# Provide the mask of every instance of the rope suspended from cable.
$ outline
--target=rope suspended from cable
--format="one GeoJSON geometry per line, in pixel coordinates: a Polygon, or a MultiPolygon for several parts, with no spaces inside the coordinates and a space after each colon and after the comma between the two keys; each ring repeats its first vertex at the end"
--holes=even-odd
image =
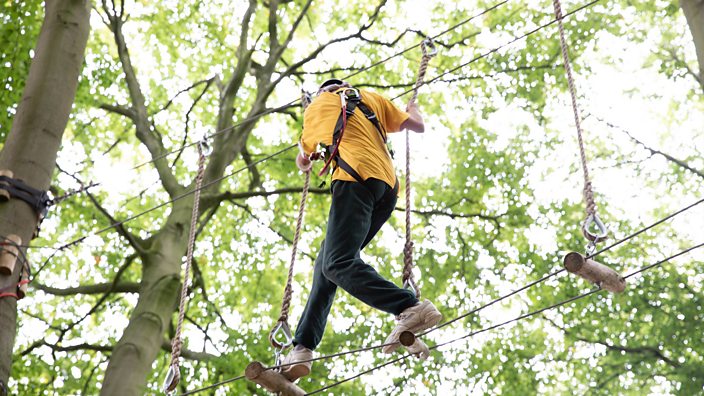
{"type": "Polygon", "coordinates": [[[558,26],[562,59],[568,83],[568,87],[571,99],[571,103],[577,132],[579,151],[584,181],[583,194],[586,205],[586,218],[582,225],[582,231],[584,235],[589,241],[589,245],[586,252],[590,254],[594,251],[597,243],[606,238],[608,234],[607,229],[598,216],[588,166],[582,129],[580,112],[577,103],[577,97],[570,59],[568,53],[568,48],[565,37],[562,12],[560,0],[553,0],[553,7],[558,26]],[[592,232],[591,227],[595,225],[599,231],[596,233],[592,232]]]}
{"type": "MultiPolygon", "coordinates": [[[[417,298],[421,299],[421,293],[420,289],[416,283],[413,274],[413,245],[411,231],[412,226],[411,221],[411,213],[412,209],[411,198],[410,158],[410,130],[406,130],[405,137],[406,146],[405,173],[405,212],[406,238],[403,252],[404,254],[404,265],[402,277],[403,286],[412,290],[417,298]]],[[[420,64],[413,94],[409,102],[409,106],[415,104],[418,94],[418,88],[422,85],[430,59],[437,54],[437,50],[431,39],[426,39],[421,44],[422,58],[420,64]]]]}
{"type": "Polygon", "coordinates": [[[198,216],[199,212],[200,195],[205,168],[206,153],[204,152],[205,141],[203,144],[198,146],[198,154],[199,156],[197,173],[195,181],[195,193],[190,225],[189,236],[183,281],[179,303],[179,312],[175,335],[172,341],[171,363],[163,387],[165,394],[174,391],[180,380],[180,358],[182,347],[182,339],[181,335],[185,313],[185,304],[189,287],[190,272],[190,268],[193,257],[198,216]]]}
{"type": "MultiPolygon", "coordinates": [[[[504,295],[468,312],[416,336],[421,337],[431,332],[438,330],[495,304],[519,293],[529,288],[545,281],[565,271],[565,269],[560,269],[549,274],[518,289],[504,295]]],[[[697,201],[674,212],[629,235],[594,253],[587,258],[591,258],[610,250],[663,223],[703,203],[704,203],[704,198],[697,201]]],[[[389,344],[380,344],[318,357],[303,362],[310,362],[321,361],[343,356],[382,348],[389,344]]],[[[197,389],[184,393],[184,395],[197,393],[204,390],[207,390],[244,378],[244,375],[203,388],[197,389]]],[[[277,369],[288,366],[286,365],[271,366],[267,369],[277,369]]],[[[695,248],[701,247],[698,244],[695,248]]],[[[693,250],[689,248],[687,251],[693,250]]],[[[629,274],[627,277],[633,276],[629,274]]]]}

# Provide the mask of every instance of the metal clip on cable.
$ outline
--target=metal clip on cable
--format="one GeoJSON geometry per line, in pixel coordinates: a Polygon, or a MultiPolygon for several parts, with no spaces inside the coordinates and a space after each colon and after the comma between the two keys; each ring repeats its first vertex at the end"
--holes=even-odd
{"type": "Polygon", "coordinates": [[[274,349],[274,362],[275,366],[279,366],[281,363],[281,353],[286,349],[292,345],[293,339],[290,328],[287,322],[279,321],[276,325],[271,331],[269,335],[269,339],[270,343],[274,349]],[[282,335],[284,338],[282,341],[280,338],[282,335]]]}
{"type": "Polygon", "coordinates": [[[424,41],[423,39],[421,46],[422,46],[422,50],[425,55],[429,57],[433,57],[438,54],[438,49],[433,40],[431,37],[427,37],[424,41]]]}
{"type": "Polygon", "coordinates": [[[269,335],[269,340],[272,347],[280,349],[285,349],[292,345],[293,339],[290,328],[288,323],[279,321],[276,325],[271,331],[269,335]],[[284,337],[284,340],[280,340],[280,333],[282,333],[284,337]]]}
{"type": "Polygon", "coordinates": [[[208,142],[207,138],[203,138],[203,140],[202,140],[198,143],[201,149],[201,153],[205,156],[209,156],[212,152],[212,147],[208,142]]]}
{"type": "Polygon", "coordinates": [[[586,249],[587,256],[593,254],[596,248],[597,243],[606,239],[608,235],[608,229],[595,212],[591,214],[589,214],[582,225],[582,232],[586,239],[590,241],[586,249]],[[592,230],[596,227],[595,231],[592,230]]]}

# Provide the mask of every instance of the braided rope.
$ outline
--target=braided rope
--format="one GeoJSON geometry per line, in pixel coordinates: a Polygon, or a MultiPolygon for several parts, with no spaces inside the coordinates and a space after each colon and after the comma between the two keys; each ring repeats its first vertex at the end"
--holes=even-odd
{"type": "MultiPolygon", "coordinates": [[[[292,243],[292,250],[287,279],[283,294],[280,315],[274,328],[270,331],[269,338],[270,343],[279,352],[289,346],[292,341],[288,322],[290,307],[293,295],[293,290],[292,286],[295,262],[297,254],[297,246],[299,242],[304,218],[307,197],[310,185],[310,179],[312,168],[305,172],[305,179],[301,197],[294,236],[292,243]],[[284,344],[278,342],[276,338],[277,334],[282,329],[287,339],[284,344]]],[[[302,98],[301,96],[302,107],[304,111],[312,101],[311,95],[302,89],[302,98]]],[[[278,361],[278,352],[276,354],[278,361]]]]}
{"type": "Polygon", "coordinates": [[[576,99],[576,92],[568,50],[564,32],[563,19],[560,0],[553,0],[553,5],[556,19],[558,23],[561,49],[563,63],[568,80],[568,84],[577,132],[581,162],[583,171],[584,181],[583,194],[586,205],[586,213],[588,217],[592,217],[596,215],[596,206],[592,189],[592,183],[590,179],[583,138],[583,131],[581,125],[581,119],[576,99]]]}
{"type": "Polygon", "coordinates": [[[288,323],[289,311],[292,298],[292,289],[293,271],[297,253],[297,247],[300,237],[308,192],[310,184],[310,180],[311,170],[305,172],[305,180],[301,198],[299,210],[293,242],[291,258],[288,273],[288,277],[284,292],[281,309],[281,312],[278,321],[280,323],[288,323]]]}
{"type": "Polygon", "coordinates": [[[170,366],[173,377],[171,384],[166,387],[169,392],[174,390],[180,380],[180,364],[179,362],[182,349],[182,339],[181,335],[185,313],[185,304],[187,297],[187,291],[189,282],[190,268],[193,257],[195,238],[199,209],[199,205],[202,182],[204,174],[206,157],[202,149],[201,145],[198,145],[198,152],[199,156],[193,207],[190,226],[189,237],[184,277],[179,304],[179,312],[177,325],[175,335],[172,341],[172,353],[170,366]]]}
{"type": "MultiPolygon", "coordinates": [[[[405,197],[406,237],[406,241],[404,247],[404,265],[402,279],[404,287],[409,286],[413,289],[418,299],[421,297],[421,292],[416,283],[413,274],[413,244],[411,232],[411,189],[410,166],[410,131],[406,130],[406,161],[405,184],[405,197]]],[[[425,40],[420,46],[423,54],[420,64],[416,81],[409,104],[415,103],[418,95],[418,89],[423,83],[429,61],[436,54],[428,51],[425,40]]]]}

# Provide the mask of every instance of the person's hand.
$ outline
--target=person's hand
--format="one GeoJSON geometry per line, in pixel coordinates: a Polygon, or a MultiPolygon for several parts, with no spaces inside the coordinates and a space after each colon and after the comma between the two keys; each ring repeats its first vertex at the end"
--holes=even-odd
{"type": "Polygon", "coordinates": [[[416,102],[414,101],[409,101],[406,108],[406,112],[409,113],[412,111],[418,111],[418,106],[416,102]]]}
{"type": "Polygon", "coordinates": [[[299,153],[297,157],[296,158],[296,164],[301,171],[306,172],[310,171],[312,167],[312,162],[305,154],[299,153]]]}

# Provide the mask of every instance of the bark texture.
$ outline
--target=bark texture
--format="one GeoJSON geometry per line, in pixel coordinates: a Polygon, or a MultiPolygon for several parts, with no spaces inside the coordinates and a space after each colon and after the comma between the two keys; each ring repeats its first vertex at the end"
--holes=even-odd
{"type": "Polygon", "coordinates": [[[698,80],[704,92],[704,0],[681,0],[680,4],[689,26],[692,35],[698,61],[699,69],[698,80]]]}
{"type": "MultiPolygon", "coordinates": [[[[75,95],[89,33],[90,0],[52,0],[45,3],[45,17],[38,40],[22,99],[17,111],[12,128],[0,156],[0,169],[11,169],[16,177],[31,186],[45,191],[49,187],[62,137],[67,123],[75,95]]],[[[11,297],[0,298],[0,383],[7,384],[12,363],[12,354],[17,326],[17,301],[11,297]]],[[[17,234],[25,241],[29,241],[37,224],[37,214],[23,201],[14,199],[0,205],[0,235],[17,234]]],[[[21,266],[19,261],[11,276],[0,276],[0,288],[11,287],[19,281],[21,266]]]]}

